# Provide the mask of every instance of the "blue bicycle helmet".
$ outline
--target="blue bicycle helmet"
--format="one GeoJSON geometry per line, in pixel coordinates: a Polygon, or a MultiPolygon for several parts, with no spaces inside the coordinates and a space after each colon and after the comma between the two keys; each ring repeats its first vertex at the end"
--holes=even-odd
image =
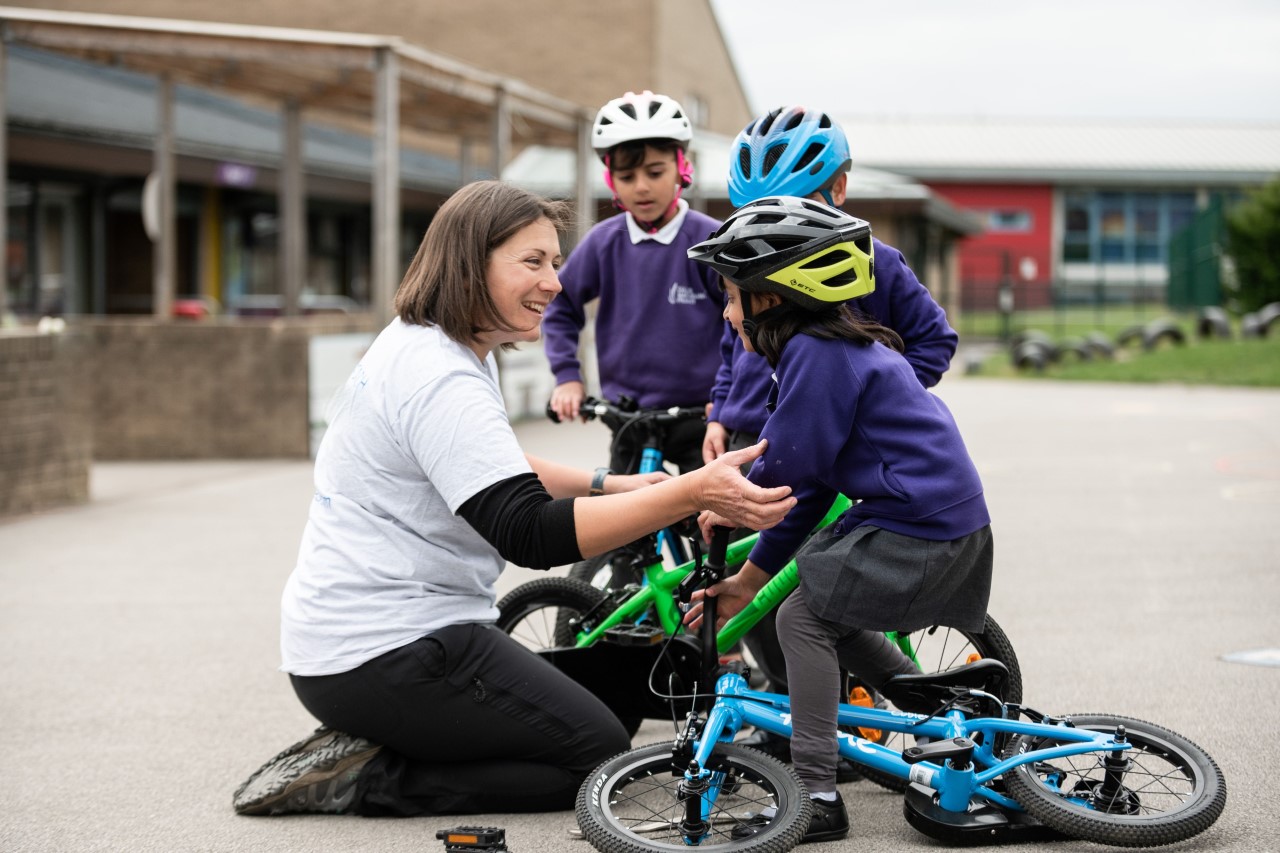
{"type": "Polygon", "coordinates": [[[737,207],[767,196],[806,197],[821,190],[828,204],[834,204],[826,188],[838,174],[848,170],[851,162],[848,141],[842,129],[825,113],[800,107],[782,107],[748,124],[735,140],[732,150],[728,186],[730,200],[737,207]]]}

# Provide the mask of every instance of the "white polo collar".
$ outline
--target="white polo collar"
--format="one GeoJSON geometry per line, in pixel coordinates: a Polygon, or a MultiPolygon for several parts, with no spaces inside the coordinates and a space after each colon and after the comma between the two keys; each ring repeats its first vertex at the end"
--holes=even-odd
{"type": "Polygon", "coordinates": [[[637,244],[645,240],[652,240],[669,246],[676,237],[689,210],[688,202],[682,198],[677,201],[676,212],[668,222],[655,233],[649,233],[640,226],[630,212],[625,213],[630,238],[633,244],[637,244]]]}

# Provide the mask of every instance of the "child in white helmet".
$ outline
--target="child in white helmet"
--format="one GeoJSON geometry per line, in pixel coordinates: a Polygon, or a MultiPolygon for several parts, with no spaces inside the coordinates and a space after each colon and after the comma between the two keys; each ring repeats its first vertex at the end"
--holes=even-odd
{"type": "MultiPolygon", "coordinates": [[[[613,99],[599,110],[592,129],[592,145],[605,166],[605,179],[622,213],[597,224],[569,256],[559,275],[564,291],[550,304],[543,319],[544,347],[557,382],[550,406],[563,421],[577,418],[585,393],[577,350],[588,304],[598,299],[594,333],[602,392],[610,401],[629,396],[643,409],[706,405],[720,360],[719,338],[722,297],[715,273],[688,260],[687,249],[718,228],[721,222],[689,208],[680,193],[692,183],[693,170],[686,149],[693,132],[688,116],[674,99],[647,91],[613,99]]],[[[694,421],[670,433],[663,453],[684,472],[702,466],[703,424],[694,421]]],[[[620,473],[634,471],[641,447],[622,436],[609,466],[620,473]]]]}

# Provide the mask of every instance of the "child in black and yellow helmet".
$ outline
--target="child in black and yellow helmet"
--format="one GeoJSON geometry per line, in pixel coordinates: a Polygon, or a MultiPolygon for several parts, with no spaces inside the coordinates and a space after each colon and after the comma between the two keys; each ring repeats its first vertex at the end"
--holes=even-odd
{"type": "MultiPolygon", "coordinates": [[[[743,570],[707,591],[718,598],[721,618],[733,616],[795,554],[801,586],[779,609],[778,630],[790,682],[795,769],[815,800],[815,815],[805,840],[830,840],[848,834],[848,818],[836,789],[836,715],[842,666],[878,690],[894,675],[916,672],[914,664],[883,636],[883,631],[910,631],[941,624],[979,632],[983,628],[991,582],[993,543],[981,481],[948,408],[920,385],[893,331],[851,310],[847,302],[873,287],[875,266],[868,223],[819,202],[793,197],[770,197],[739,207],[712,237],[689,250],[690,257],[722,274],[727,297],[724,313],[748,349],[767,358],[777,384],[762,437],[769,439],[767,454],[753,465],[748,478],[763,486],[789,485],[799,503],[779,526],[762,532],[743,570]],[[843,517],[800,547],[838,492],[860,499],[843,517]]],[[[724,521],[707,512],[701,521],[705,529],[724,521]]],[[[692,623],[700,618],[700,603],[689,612],[692,623]]]]}

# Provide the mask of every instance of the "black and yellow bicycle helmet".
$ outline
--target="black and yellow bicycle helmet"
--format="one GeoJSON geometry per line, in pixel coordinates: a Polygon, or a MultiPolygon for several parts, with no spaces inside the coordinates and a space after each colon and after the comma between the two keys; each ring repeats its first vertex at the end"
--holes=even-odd
{"type": "Polygon", "coordinates": [[[712,268],[746,292],[771,292],[812,311],[827,309],[874,291],[874,258],[870,223],[813,200],[787,196],[762,197],[735,210],[710,238],[688,249],[689,259],[712,268]]]}

